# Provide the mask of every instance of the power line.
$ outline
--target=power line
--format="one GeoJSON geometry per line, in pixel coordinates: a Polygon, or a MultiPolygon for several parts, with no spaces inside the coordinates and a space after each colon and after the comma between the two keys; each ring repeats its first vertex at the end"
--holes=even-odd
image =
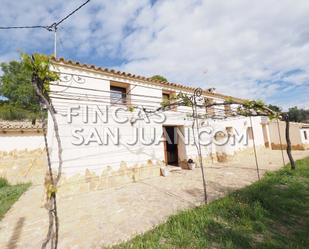
{"type": "Polygon", "coordinates": [[[54,23],[50,25],[42,25],[24,26],[0,26],[0,30],[20,29],[34,29],[41,28],[45,29],[49,31],[54,31],[54,29],[57,29],[57,25],[58,26],[67,19],[79,10],[84,6],[90,2],[92,0],[88,0],[82,4],[66,16],[59,21],[54,23]]]}
{"type": "Polygon", "coordinates": [[[17,29],[37,29],[42,28],[48,30],[49,26],[36,25],[34,26],[14,26],[0,27],[0,30],[4,30],[17,29]]]}
{"type": "MultiPolygon", "coordinates": [[[[101,103],[109,105],[113,103],[111,102],[110,101],[110,97],[108,96],[99,96],[95,97],[87,94],[81,95],[83,94],[76,95],[76,97],[72,99],[73,95],[69,94],[61,94],[57,93],[59,94],[52,94],[51,97],[53,99],[58,99],[74,101],[74,102],[78,101],[87,102],[84,104],[89,104],[89,102],[96,103],[101,103]]],[[[141,105],[145,107],[149,107],[158,108],[158,107],[160,103],[151,101],[132,99],[130,103],[119,103],[116,105],[123,106],[131,106],[131,105],[135,106],[139,104],[139,103],[143,103],[139,105],[141,105]],[[157,105],[150,104],[153,103],[157,105]]],[[[217,113],[225,114],[229,114],[233,115],[236,110],[234,111],[226,111],[218,108],[214,108],[214,112],[213,114],[217,113]]],[[[187,113],[189,112],[185,111],[177,110],[178,113],[187,113]]],[[[72,104],[72,102],[68,102],[65,104],[72,104]]],[[[182,107],[181,104],[180,107],[182,107]]],[[[97,104],[92,104],[95,105],[97,104]]]]}
{"type": "Polygon", "coordinates": [[[41,28],[46,30],[50,32],[54,32],[54,55],[56,58],[57,52],[56,54],[57,40],[57,30],[59,25],[66,20],[83,7],[91,1],[92,0],[88,0],[82,4],[59,21],[57,22],[52,23],[51,25],[47,25],[43,26],[44,25],[25,26],[4,26],[0,27],[0,30],[4,30],[23,29],[37,29],[41,28]]]}
{"type": "Polygon", "coordinates": [[[54,23],[55,27],[57,27],[59,25],[75,13],[91,1],[89,0],[88,0],[82,4],[66,16],[56,23],[54,23]]]}
{"type": "MultiPolygon", "coordinates": [[[[107,95],[114,91],[108,90],[104,90],[85,87],[75,86],[71,86],[71,79],[63,82],[70,82],[70,84],[66,85],[51,83],[51,85],[62,87],[66,87],[66,89],[61,91],[50,91],[52,99],[69,100],[79,102],[88,102],[84,104],[96,103],[92,105],[96,105],[100,103],[114,106],[110,101],[110,96],[107,95]],[[82,93],[70,92],[66,91],[70,88],[103,93],[108,93],[105,95],[98,94],[92,93],[82,93]]],[[[145,87],[138,84],[132,84],[134,87],[125,95],[130,96],[130,102],[116,104],[119,105],[128,106],[132,106],[139,109],[151,108],[155,108],[156,111],[152,111],[147,115],[148,117],[153,116],[157,110],[159,105],[162,103],[157,100],[162,100],[162,96],[152,96],[148,95],[136,94],[130,93],[134,88],[138,86],[145,87]],[[153,100],[144,100],[145,97],[149,98],[153,98],[153,100]],[[142,103],[143,108],[139,107],[140,103],[142,103]]],[[[235,119],[244,118],[244,117],[238,114],[236,106],[230,106],[229,110],[226,110],[223,106],[221,107],[211,106],[206,112],[206,118],[217,120],[223,120],[229,118],[235,119]]],[[[100,79],[102,78],[97,77],[74,74],[63,73],[72,77],[76,76],[88,78],[100,79]]],[[[174,110],[177,112],[177,116],[184,114],[190,114],[191,112],[183,110],[174,110]]],[[[199,105],[199,112],[204,109],[204,105],[199,105]]],[[[147,88],[155,89],[157,88],[147,86],[147,88]]],[[[68,102],[63,102],[63,104],[68,104],[68,102]]],[[[164,111],[169,111],[167,110],[161,110],[164,111]]],[[[174,112],[173,116],[176,115],[174,112]]]]}

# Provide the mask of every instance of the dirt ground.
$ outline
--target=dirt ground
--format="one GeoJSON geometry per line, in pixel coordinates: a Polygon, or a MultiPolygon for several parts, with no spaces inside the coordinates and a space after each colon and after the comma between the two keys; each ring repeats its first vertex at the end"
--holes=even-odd
{"type": "MultiPolygon", "coordinates": [[[[61,197],[58,201],[58,207],[60,223],[60,249],[76,249],[99,248],[132,238],[136,234],[142,233],[163,222],[171,215],[179,211],[199,205],[203,202],[203,191],[201,173],[201,169],[197,168],[192,171],[179,169],[171,167],[169,177],[158,177],[126,185],[119,188],[61,197]]],[[[32,248],[39,248],[47,232],[47,211],[41,207],[43,190],[41,186],[32,186],[11,209],[0,223],[0,248],[14,249],[19,248],[25,249],[32,248]]],[[[218,198],[233,190],[243,187],[257,180],[257,173],[253,151],[246,151],[238,154],[230,163],[207,163],[205,170],[207,181],[207,190],[210,201],[218,198]]],[[[271,171],[281,168],[283,164],[280,151],[273,151],[265,149],[258,149],[258,160],[261,176],[267,171],[271,171]]],[[[298,159],[309,156],[309,150],[305,151],[293,151],[294,159],[298,159]]]]}

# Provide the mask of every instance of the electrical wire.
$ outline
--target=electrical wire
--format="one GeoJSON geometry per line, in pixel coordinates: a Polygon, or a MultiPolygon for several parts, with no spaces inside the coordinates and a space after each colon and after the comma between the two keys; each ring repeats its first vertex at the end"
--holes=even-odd
{"type": "Polygon", "coordinates": [[[59,26],[59,25],[75,13],[91,1],[92,0],[88,0],[82,4],[66,16],[59,21],[54,24],[55,27],[59,26]]]}
{"type": "Polygon", "coordinates": [[[40,28],[48,30],[49,26],[36,25],[34,26],[8,26],[4,27],[6,26],[2,26],[1,25],[0,30],[4,30],[19,29],[38,29],[40,28]]]}
{"type": "MultiPolygon", "coordinates": [[[[50,96],[54,99],[68,100],[71,102],[60,102],[63,104],[72,104],[72,101],[82,102],[86,102],[85,105],[93,105],[97,106],[97,102],[98,103],[102,103],[107,105],[111,104],[109,96],[94,95],[86,94],[71,93],[67,94],[63,92],[61,93],[53,94],[50,96]],[[77,95],[77,98],[72,99],[72,95],[77,95]],[[92,102],[96,104],[92,104],[88,102],[92,102]]],[[[143,107],[156,108],[158,108],[158,102],[135,99],[132,98],[130,103],[119,103],[118,106],[133,106],[141,102],[143,103],[143,107]],[[145,102],[148,103],[153,103],[157,105],[145,104],[145,102]]],[[[214,106],[213,109],[214,113],[209,112],[208,115],[214,117],[214,116],[218,116],[218,114],[225,115],[225,117],[234,117],[236,114],[237,109],[232,109],[228,111],[221,108],[218,108],[214,106]]],[[[179,110],[173,110],[173,112],[184,113],[190,113],[192,112],[188,112],[179,110]]],[[[63,105],[64,108],[68,106],[63,105]]],[[[58,102],[54,104],[58,105],[58,102]]],[[[148,96],[143,96],[144,98],[148,96]]],[[[138,106],[135,107],[138,108],[138,106]]]]}
{"type": "MultiPolygon", "coordinates": [[[[106,90],[102,90],[90,88],[80,87],[75,86],[71,86],[60,84],[51,83],[51,85],[63,87],[69,88],[77,89],[82,90],[93,91],[105,93],[111,93],[114,91],[106,90]]],[[[149,95],[147,96],[139,94],[132,94],[129,92],[133,90],[132,88],[128,93],[127,95],[129,96],[133,96],[145,98],[151,98],[158,99],[162,100],[162,97],[158,96],[151,96],[149,95]]],[[[61,95],[64,97],[63,95],[66,94],[71,94],[80,96],[82,95],[81,93],[77,93],[64,91],[51,91],[51,93],[53,93],[61,95]]],[[[105,96],[92,94],[84,94],[84,97],[86,97],[88,101],[90,96],[92,97],[99,98],[105,98],[105,99],[109,98],[109,96],[105,96]]],[[[221,108],[213,106],[208,110],[215,109],[225,111],[224,108],[221,108]]],[[[159,102],[147,100],[141,100],[144,102],[152,102],[158,104],[159,102]]],[[[203,104],[198,107],[204,108],[203,104]]],[[[136,86],[144,87],[145,86],[135,85],[136,86]]],[[[111,103],[109,102],[108,102],[109,104],[111,103]]],[[[233,110],[232,107],[231,110],[233,110]]],[[[235,107],[234,110],[236,110],[235,107]]]]}
{"type": "Polygon", "coordinates": [[[88,0],[82,4],[78,7],[63,18],[61,20],[50,25],[43,25],[25,26],[0,26],[0,30],[4,30],[21,29],[37,29],[41,28],[45,29],[49,31],[53,31],[57,29],[58,26],[66,20],[83,7],[91,1],[92,0],[88,0]]]}

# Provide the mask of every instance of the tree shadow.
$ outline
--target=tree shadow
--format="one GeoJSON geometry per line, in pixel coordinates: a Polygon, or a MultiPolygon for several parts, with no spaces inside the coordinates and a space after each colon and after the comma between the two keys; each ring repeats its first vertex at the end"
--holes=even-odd
{"type": "MultiPolygon", "coordinates": [[[[217,182],[212,181],[208,181],[207,184],[207,194],[209,195],[210,199],[210,200],[214,200],[218,198],[228,194],[236,190],[238,188],[223,185],[217,182]]],[[[194,197],[198,197],[203,198],[204,196],[204,192],[203,188],[190,188],[185,190],[186,193],[194,197]]]]}
{"type": "Polygon", "coordinates": [[[17,222],[14,228],[14,230],[9,240],[6,248],[9,249],[13,249],[17,248],[17,244],[19,240],[25,220],[25,217],[20,217],[17,222]]]}

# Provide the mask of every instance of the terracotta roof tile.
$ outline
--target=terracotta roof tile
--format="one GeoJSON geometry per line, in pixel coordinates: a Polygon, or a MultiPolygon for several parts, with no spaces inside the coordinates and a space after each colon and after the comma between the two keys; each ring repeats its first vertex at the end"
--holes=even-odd
{"type": "Polygon", "coordinates": [[[32,125],[31,121],[12,121],[0,120],[0,131],[24,131],[37,130],[41,130],[42,128],[42,123],[37,121],[35,125],[32,125]]]}

